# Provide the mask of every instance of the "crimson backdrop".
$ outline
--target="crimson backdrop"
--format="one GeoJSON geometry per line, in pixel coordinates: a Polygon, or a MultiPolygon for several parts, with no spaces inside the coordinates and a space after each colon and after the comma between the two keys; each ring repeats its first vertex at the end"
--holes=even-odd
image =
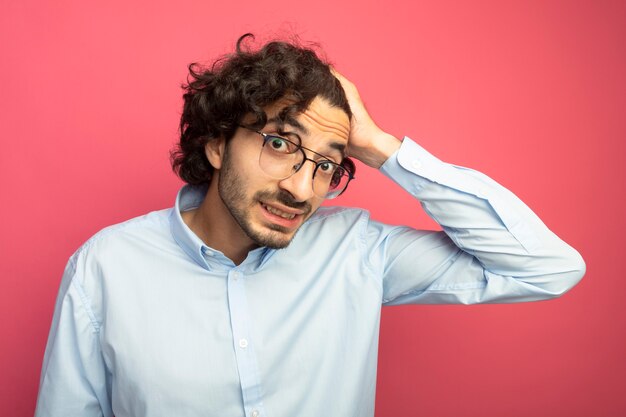
{"type": "MultiPolygon", "coordinates": [[[[417,306],[386,308],[383,313],[376,416],[616,416],[626,412],[623,293],[626,288],[620,244],[625,227],[624,217],[626,73],[626,3],[622,1],[374,1],[370,0],[262,1],[65,1],[3,0],[0,5],[0,122],[2,146],[0,152],[0,275],[2,287],[0,294],[0,415],[29,416],[34,409],[40,366],[58,284],[66,259],[85,239],[104,226],[171,205],[180,184],[168,167],[168,150],[174,141],[181,102],[179,88],[189,62],[209,59],[230,50],[237,36],[250,30],[264,39],[274,34],[297,33],[304,39],[320,43],[333,63],[357,84],[378,124],[399,136],[409,135],[443,160],[482,170],[518,194],[559,235],[579,250],[588,263],[588,274],[577,288],[559,300],[532,304],[477,306],[417,306]]],[[[340,204],[368,207],[379,220],[425,228],[435,227],[414,202],[379,174],[361,167],[358,178],[340,204]]]]}

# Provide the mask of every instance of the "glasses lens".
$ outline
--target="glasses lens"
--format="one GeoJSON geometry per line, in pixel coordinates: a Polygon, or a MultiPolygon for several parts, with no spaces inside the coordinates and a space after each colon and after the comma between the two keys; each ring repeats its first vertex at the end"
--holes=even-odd
{"type": "Polygon", "coordinates": [[[302,163],[303,159],[302,152],[299,152],[299,146],[291,141],[281,137],[269,135],[264,135],[264,142],[260,154],[259,163],[262,170],[268,175],[277,179],[284,179],[293,174],[302,163]]]}
{"type": "Polygon", "coordinates": [[[317,164],[315,175],[313,181],[313,189],[316,195],[330,199],[335,198],[343,192],[347,186],[350,180],[350,176],[346,169],[341,166],[329,161],[322,161],[317,164]]]}
{"type": "MultiPolygon", "coordinates": [[[[259,164],[264,173],[275,179],[285,179],[297,172],[307,158],[300,145],[282,137],[259,132],[263,137],[263,143],[259,158],[259,164]]],[[[317,196],[329,199],[339,196],[346,188],[354,173],[354,163],[346,157],[340,165],[328,160],[317,161],[313,177],[313,191],[317,196]]]]}

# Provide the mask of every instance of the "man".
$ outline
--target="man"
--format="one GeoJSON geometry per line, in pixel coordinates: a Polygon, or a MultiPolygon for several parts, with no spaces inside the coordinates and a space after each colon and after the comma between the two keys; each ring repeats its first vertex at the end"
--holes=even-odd
{"type": "Polygon", "coordinates": [[[318,59],[312,51],[286,43],[272,42],[255,51],[244,48],[246,35],[239,40],[236,52],[207,70],[190,67],[192,78],[185,90],[180,143],[173,155],[173,167],[188,184],[180,190],[174,209],[155,212],[103,230],[82,246],[70,259],[62,281],[42,371],[36,416],[373,416],[380,306],[410,303],[479,303],[533,301],[561,296],[580,280],[586,267],[579,254],[554,235],[518,198],[481,173],[441,162],[408,138],[400,141],[378,128],[364,108],[355,86],[318,59]],[[341,195],[354,175],[352,157],[382,172],[420,200],[426,212],[443,227],[441,233],[375,223],[363,209],[319,207],[323,200],[341,195]]]}

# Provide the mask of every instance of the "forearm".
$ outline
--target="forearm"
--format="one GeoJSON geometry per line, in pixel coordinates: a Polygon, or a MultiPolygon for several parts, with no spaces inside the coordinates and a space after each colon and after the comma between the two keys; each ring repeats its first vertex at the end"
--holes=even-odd
{"type": "Polygon", "coordinates": [[[381,171],[403,187],[419,200],[427,213],[438,222],[457,247],[476,258],[487,272],[506,277],[513,277],[556,296],[568,290],[583,276],[585,267],[579,254],[550,231],[532,211],[512,193],[483,174],[476,171],[443,163],[411,140],[405,139],[401,150],[381,167],[381,171]]]}

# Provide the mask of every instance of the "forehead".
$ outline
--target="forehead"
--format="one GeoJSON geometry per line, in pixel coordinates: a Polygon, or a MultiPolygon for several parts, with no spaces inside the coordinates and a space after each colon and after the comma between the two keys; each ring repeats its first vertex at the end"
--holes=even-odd
{"type": "MultiPolygon", "coordinates": [[[[305,111],[296,115],[291,119],[284,120],[286,125],[302,134],[304,140],[308,137],[318,140],[325,137],[331,140],[343,142],[347,144],[350,130],[350,121],[348,115],[341,108],[330,105],[324,98],[316,97],[305,111]]],[[[289,102],[285,100],[280,100],[267,109],[268,119],[268,123],[277,123],[278,118],[278,114],[289,102]]]]}

